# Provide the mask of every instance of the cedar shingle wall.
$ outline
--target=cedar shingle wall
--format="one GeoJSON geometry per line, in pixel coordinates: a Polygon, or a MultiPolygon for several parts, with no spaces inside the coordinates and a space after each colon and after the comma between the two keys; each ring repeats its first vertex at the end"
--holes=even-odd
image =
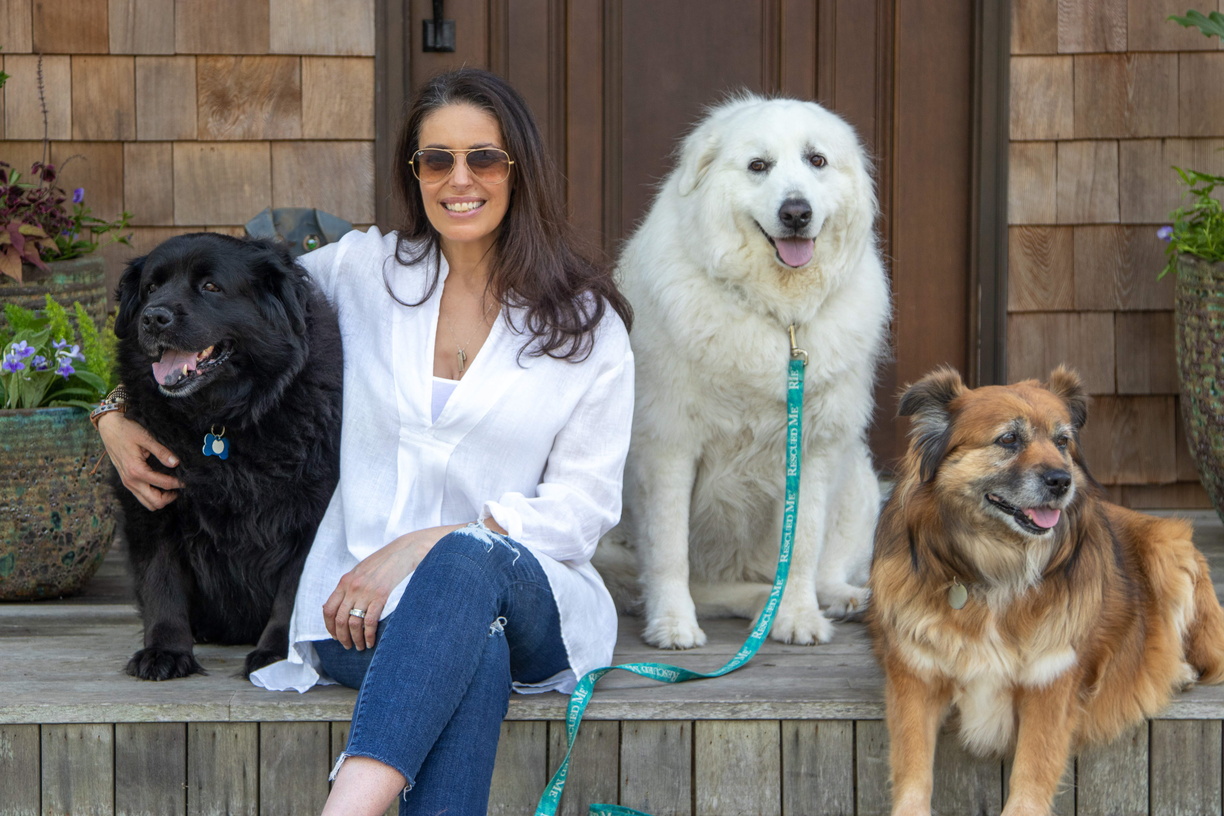
{"type": "MultiPolygon", "coordinates": [[[[1063,360],[1079,368],[1096,399],[1085,441],[1096,474],[1120,500],[1139,506],[1206,506],[1178,426],[1172,340],[1172,281],[1154,278],[1163,264],[1163,245],[1153,235],[1181,196],[1170,164],[1224,172],[1224,53],[1219,42],[1165,20],[1190,8],[1219,11],[1221,0],[1012,0],[1008,365],[1011,379],[1043,375],[1063,360]]],[[[63,164],[65,187],[83,186],[95,212],[109,219],[125,208],[134,215],[136,253],[171,235],[200,228],[240,233],[242,223],[266,206],[316,206],[361,225],[373,222],[374,0],[0,0],[0,64],[12,77],[0,95],[0,157],[20,168],[41,155],[43,127],[36,82],[37,52],[42,54],[51,160],[63,164]]],[[[126,248],[108,251],[116,277],[126,248]]]]}
{"type": "Polygon", "coordinates": [[[1209,506],[1187,452],[1177,410],[1177,381],[1173,342],[1173,280],[1155,280],[1164,263],[1164,247],[1154,233],[1180,201],[1181,191],[1171,164],[1224,174],[1224,52],[1219,41],[1165,19],[1193,7],[1205,12],[1221,9],[1221,0],[1012,0],[1008,321],[1008,378],[1045,377],[1054,365],[1065,361],[1079,370],[1094,398],[1084,442],[1095,476],[1109,487],[1114,498],[1130,505],[1173,507],[1209,506]]]}
{"type": "Polygon", "coordinates": [[[373,149],[374,131],[374,0],[0,0],[0,64],[11,77],[0,95],[0,158],[22,170],[42,154],[43,122],[37,86],[37,55],[42,53],[50,159],[63,167],[64,188],[85,187],[87,203],[102,217],[112,218],[125,209],[133,214],[134,246],[107,249],[113,286],[124,260],[175,234],[203,229],[241,234],[244,222],[268,206],[318,207],[362,226],[374,221],[373,149]]]}

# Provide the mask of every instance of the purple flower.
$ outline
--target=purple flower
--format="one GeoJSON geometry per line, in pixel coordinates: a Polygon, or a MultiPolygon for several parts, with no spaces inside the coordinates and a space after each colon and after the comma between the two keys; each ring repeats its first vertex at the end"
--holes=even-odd
{"type": "Polygon", "coordinates": [[[72,198],[73,203],[82,203],[84,198],[84,188],[75,188],[72,198]]]}
{"type": "Polygon", "coordinates": [[[1173,237],[1173,228],[1167,225],[1159,228],[1156,233],[1158,238],[1166,242],[1171,242],[1173,237]]]}
{"type": "Polygon", "coordinates": [[[75,359],[80,361],[84,361],[85,357],[80,351],[79,345],[72,345],[69,349],[67,339],[59,343],[53,342],[53,347],[55,347],[57,360],[66,360],[75,359]]]}
{"type": "Polygon", "coordinates": [[[15,355],[15,359],[23,359],[35,353],[35,349],[28,344],[25,340],[10,345],[10,354],[15,355]]]}
{"type": "Polygon", "coordinates": [[[31,366],[33,371],[46,371],[49,367],[49,365],[46,357],[40,355],[34,357],[31,361],[31,366]]]}
{"type": "Polygon", "coordinates": [[[62,360],[60,366],[56,369],[56,373],[61,375],[66,379],[76,372],[68,360],[62,360]]]}

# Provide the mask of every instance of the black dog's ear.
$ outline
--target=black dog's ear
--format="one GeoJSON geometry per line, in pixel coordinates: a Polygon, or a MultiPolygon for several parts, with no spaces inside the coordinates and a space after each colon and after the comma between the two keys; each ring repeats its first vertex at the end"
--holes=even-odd
{"type": "Polygon", "coordinates": [[[1076,372],[1064,365],[1060,365],[1051,373],[1048,387],[1051,392],[1063,400],[1067,405],[1070,412],[1074,429],[1077,433],[1086,424],[1088,408],[1088,398],[1081,378],[1076,372]]]}
{"type": "Polygon", "coordinates": [[[913,416],[913,422],[910,433],[913,449],[919,454],[921,482],[930,482],[947,451],[951,436],[951,418],[950,403],[967,390],[958,372],[950,367],[944,365],[906,389],[899,402],[898,416],[913,416]]]}
{"type": "Polygon", "coordinates": [[[268,313],[285,321],[295,335],[305,334],[310,294],[308,275],[297,263],[284,243],[276,241],[259,240],[251,242],[262,252],[259,265],[259,287],[261,294],[261,307],[268,313]]]}
{"type": "Polygon", "coordinates": [[[115,292],[115,300],[118,305],[114,328],[115,336],[121,339],[127,336],[137,317],[141,301],[141,279],[147,256],[143,256],[130,261],[121,277],[115,292]]]}

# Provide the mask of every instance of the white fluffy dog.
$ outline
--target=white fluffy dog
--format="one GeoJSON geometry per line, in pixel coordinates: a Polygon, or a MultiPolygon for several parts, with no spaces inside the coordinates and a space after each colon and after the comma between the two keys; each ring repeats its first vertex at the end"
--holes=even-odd
{"type": "Polygon", "coordinates": [[[619,279],[637,314],[631,339],[637,366],[637,394],[622,525],[607,538],[596,561],[614,589],[625,582],[626,545],[636,549],[647,642],[662,648],[691,648],[706,642],[696,615],[754,617],[763,606],[775,571],[783,513],[789,325],[795,324],[797,345],[807,352],[800,503],[790,577],[771,633],[775,640],[805,644],[830,640],[833,618],[854,613],[867,603],[866,578],[880,495],[865,436],[872,415],[874,374],[883,352],[890,310],[888,284],[874,233],[876,202],[864,151],[850,125],[816,103],[744,95],[715,107],[679,147],[678,162],[619,261],[619,279]]]}

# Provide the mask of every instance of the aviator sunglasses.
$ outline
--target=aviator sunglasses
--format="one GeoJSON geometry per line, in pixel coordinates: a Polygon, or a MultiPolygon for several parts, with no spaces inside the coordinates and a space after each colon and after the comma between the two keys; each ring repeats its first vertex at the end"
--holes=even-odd
{"type": "Polygon", "coordinates": [[[479,148],[456,150],[437,148],[427,148],[416,151],[410,163],[416,178],[424,183],[435,183],[446,179],[453,171],[460,155],[462,156],[471,175],[480,182],[488,184],[498,184],[507,180],[510,170],[510,166],[514,164],[506,151],[496,148],[479,148]]]}

